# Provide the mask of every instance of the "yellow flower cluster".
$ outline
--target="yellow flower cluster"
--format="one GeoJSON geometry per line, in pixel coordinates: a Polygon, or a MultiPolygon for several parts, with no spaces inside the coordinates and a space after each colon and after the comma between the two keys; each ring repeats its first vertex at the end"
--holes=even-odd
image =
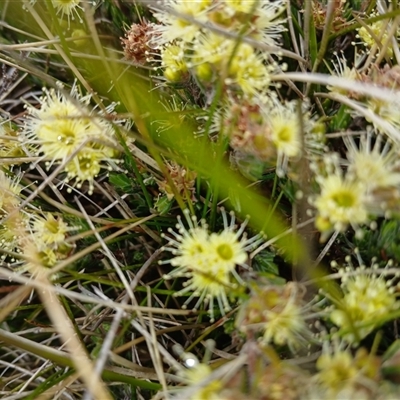
{"type": "Polygon", "coordinates": [[[204,0],[193,1],[183,0],[168,0],[162,8],[155,7],[154,16],[160,21],[160,25],[156,26],[154,30],[156,34],[152,39],[161,49],[161,59],[165,77],[168,81],[177,82],[187,80],[190,74],[194,75],[201,85],[208,87],[223,77],[223,83],[227,88],[238,92],[247,98],[263,97],[270,83],[270,72],[276,69],[276,65],[268,60],[268,54],[259,52],[247,43],[239,43],[238,39],[241,35],[257,40],[268,45],[275,45],[280,33],[284,31],[282,19],[278,18],[284,8],[283,1],[253,1],[241,0],[228,2],[204,0]],[[212,25],[216,30],[209,29],[212,25]]]}
{"type": "Polygon", "coordinates": [[[6,261],[10,265],[15,266],[21,271],[28,271],[36,274],[41,267],[50,268],[54,266],[58,260],[65,258],[72,249],[72,245],[67,244],[65,241],[69,231],[76,229],[67,225],[61,217],[56,217],[52,214],[48,213],[41,215],[29,208],[21,208],[22,199],[20,195],[23,188],[19,183],[19,177],[17,176],[12,179],[0,170],[0,207],[1,211],[0,216],[1,221],[0,228],[0,242],[2,249],[6,251],[2,254],[1,259],[6,261]],[[23,260],[16,261],[16,255],[23,260]]]}
{"type": "Polygon", "coordinates": [[[171,229],[168,230],[172,237],[163,236],[169,243],[163,249],[172,253],[174,257],[168,260],[163,261],[159,264],[170,264],[177,268],[166,275],[166,279],[181,277],[188,278],[184,288],[173,295],[180,296],[192,292],[190,296],[184,303],[185,308],[195,297],[199,298],[193,309],[197,309],[204,300],[209,301],[209,311],[212,321],[214,317],[214,301],[217,300],[218,307],[223,315],[231,309],[228,297],[232,296],[239,285],[244,283],[234,268],[239,265],[245,268],[248,257],[247,252],[257,246],[263,239],[260,234],[248,239],[244,233],[247,221],[243,222],[239,228],[235,225],[235,216],[231,213],[231,221],[228,220],[225,210],[222,209],[224,228],[220,233],[210,233],[207,226],[202,220],[200,225],[195,217],[190,218],[189,212],[185,210],[185,217],[190,229],[187,229],[178,216],[177,232],[171,229]]]}
{"type": "MultiPolygon", "coordinates": [[[[79,189],[86,180],[89,185],[88,194],[93,192],[95,178],[100,172],[102,168],[108,168],[107,163],[111,163],[117,154],[116,149],[117,143],[112,125],[103,115],[90,108],[91,95],[82,96],[74,84],[69,95],[65,95],[61,87],[57,89],[44,90],[45,95],[41,99],[41,107],[38,109],[32,106],[27,107],[30,115],[26,122],[25,132],[28,142],[35,146],[37,153],[45,159],[49,168],[55,163],[63,163],[66,176],[64,182],[72,181],[79,189]]],[[[111,113],[113,105],[105,111],[111,113]]]]}

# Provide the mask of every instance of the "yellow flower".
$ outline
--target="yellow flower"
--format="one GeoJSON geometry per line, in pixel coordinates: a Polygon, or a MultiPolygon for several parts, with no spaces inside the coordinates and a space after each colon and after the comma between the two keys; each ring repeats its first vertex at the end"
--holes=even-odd
{"type": "Polygon", "coordinates": [[[94,179],[97,177],[101,170],[101,163],[109,158],[99,149],[86,148],[79,152],[65,167],[65,171],[67,174],[66,182],[73,180],[76,187],[81,188],[83,182],[87,181],[89,185],[88,193],[90,196],[93,192],[94,186],[94,179]]]}
{"type": "Polygon", "coordinates": [[[242,244],[238,239],[240,235],[228,230],[225,230],[220,233],[212,233],[209,238],[210,252],[210,257],[214,259],[215,264],[219,265],[224,270],[229,272],[233,271],[236,265],[243,265],[247,260],[248,256],[242,244]]]}
{"type": "Polygon", "coordinates": [[[103,140],[107,143],[114,143],[114,132],[112,126],[106,121],[99,116],[94,115],[95,113],[89,108],[90,96],[81,96],[78,92],[76,86],[73,86],[69,97],[64,96],[61,91],[52,89],[48,90],[44,89],[44,96],[41,100],[41,105],[40,110],[30,106],[28,108],[31,117],[27,120],[25,130],[32,143],[39,145],[39,151],[45,155],[47,159],[56,160],[64,160],[76,150],[85,142],[93,147],[93,143],[103,140]]]}
{"type": "Polygon", "coordinates": [[[36,134],[41,144],[41,152],[45,154],[48,159],[55,160],[63,160],[67,158],[85,142],[88,138],[87,133],[89,131],[90,127],[85,120],[77,119],[72,117],[55,120],[50,120],[42,123],[37,127],[36,134]]]}
{"type": "Polygon", "coordinates": [[[330,318],[341,330],[344,339],[351,343],[357,343],[379,326],[385,322],[390,312],[397,310],[400,306],[400,302],[397,301],[394,290],[382,275],[378,275],[374,271],[374,267],[367,269],[361,267],[356,269],[357,275],[346,277],[346,271],[342,271],[343,275],[341,287],[343,291],[343,297],[335,308],[331,311],[330,318]]]}
{"type": "Polygon", "coordinates": [[[225,84],[233,89],[242,93],[248,98],[252,98],[255,96],[264,101],[265,92],[268,90],[270,82],[270,74],[276,68],[271,65],[266,65],[264,56],[247,43],[242,43],[235,49],[236,45],[233,40],[229,40],[223,36],[212,32],[208,32],[199,36],[195,41],[193,45],[194,53],[189,59],[188,66],[193,67],[199,79],[203,80],[207,82],[220,77],[226,75],[225,84]]]}
{"type": "Polygon", "coordinates": [[[277,45],[276,41],[280,38],[280,34],[286,30],[284,26],[285,19],[281,18],[277,18],[284,12],[285,6],[285,2],[282,0],[276,1],[257,1],[258,6],[254,14],[256,17],[252,25],[253,29],[252,36],[255,40],[259,40],[268,45],[277,45]]]}
{"type": "Polygon", "coordinates": [[[254,0],[233,0],[229,1],[215,1],[212,8],[210,8],[208,15],[208,19],[214,23],[221,26],[226,30],[239,33],[241,31],[245,36],[269,45],[275,45],[281,34],[285,29],[283,25],[284,19],[278,17],[284,10],[284,3],[282,0],[274,1],[266,0],[262,1],[254,0]],[[245,22],[247,30],[243,32],[245,22]]]}
{"type": "Polygon", "coordinates": [[[381,188],[396,187],[400,182],[400,174],[398,170],[399,165],[398,160],[398,156],[392,148],[388,141],[385,142],[382,149],[382,141],[383,139],[381,135],[375,135],[369,130],[366,135],[362,135],[360,139],[360,144],[358,147],[351,136],[345,136],[344,141],[348,150],[347,157],[349,164],[348,169],[349,173],[354,175],[354,178],[366,185],[368,191],[381,188]],[[375,138],[375,144],[371,141],[375,138]]]}
{"type": "MultiPolygon", "coordinates": [[[[268,123],[271,140],[277,151],[277,175],[282,177],[285,173],[287,168],[288,160],[299,157],[302,151],[302,145],[300,123],[298,114],[296,111],[296,102],[290,102],[283,104],[276,102],[271,108],[266,116],[268,123]]],[[[304,122],[307,118],[307,123],[304,123],[304,127],[310,125],[306,115],[304,115],[304,122]]]]}
{"type": "Polygon", "coordinates": [[[314,204],[318,213],[316,221],[316,226],[322,233],[333,230],[340,231],[344,231],[349,224],[357,228],[359,224],[367,223],[368,219],[368,214],[366,206],[366,187],[362,182],[352,179],[347,176],[343,177],[339,169],[330,173],[326,176],[317,176],[316,179],[320,187],[320,193],[315,199],[314,204]]]}
{"type": "Polygon", "coordinates": [[[400,101],[396,99],[395,101],[388,101],[372,97],[367,99],[367,108],[374,113],[384,120],[386,124],[382,124],[378,122],[374,121],[373,123],[376,128],[383,133],[387,134],[389,138],[394,136],[393,135],[389,128],[391,124],[391,126],[397,129],[400,129],[400,101]]]}
{"type": "Polygon", "coordinates": [[[290,301],[283,305],[279,305],[278,307],[265,311],[267,321],[264,328],[263,342],[268,343],[273,342],[278,345],[290,344],[295,345],[298,341],[297,335],[306,330],[305,322],[298,305],[294,301],[290,301]]]}
{"type": "MultiPolygon", "coordinates": [[[[222,315],[231,310],[229,298],[232,299],[235,295],[235,291],[237,288],[237,284],[232,283],[229,274],[217,266],[203,270],[195,269],[186,275],[189,279],[183,284],[184,288],[181,290],[174,293],[175,298],[186,294],[192,292],[181,307],[185,309],[197,296],[198,298],[192,310],[197,310],[204,301],[207,304],[211,322],[214,322],[214,308],[216,304],[219,310],[222,315]]],[[[164,278],[170,278],[174,276],[173,272],[164,278]]]]}
{"type": "Polygon", "coordinates": [[[55,248],[59,245],[63,244],[67,235],[67,233],[75,228],[69,226],[65,223],[61,217],[55,218],[53,214],[47,212],[44,217],[39,216],[35,216],[32,225],[32,230],[36,238],[43,243],[48,246],[55,248]]]}
{"type": "Polygon", "coordinates": [[[168,231],[174,237],[172,238],[162,234],[162,236],[168,240],[168,245],[163,247],[163,250],[171,252],[175,257],[169,260],[162,262],[162,264],[169,263],[175,267],[179,267],[178,271],[186,271],[186,269],[199,269],[203,268],[206,260],[206,256],[209,245],[208,240],[208,233],[207,226],[202,220],[199,226],[196,218],[190,219],[187,211],[185,211],[185,216],[190,228],[188,230],[182,222],[180,216],[178,216],[178,223],[176,227],[179,230],[177,234],[173,229],[169,228],[168,231]]]}
{"type": "Polygon", "coordinates": [[[298,156],[301,150],[301,144],[299,132],[299,122],[295,115],[291,114],[292,115],[276,115],[271,117],[271,122],[272,128],[271,132],[272,140],[278,150],[289,157],[294,157],[298,156]]]}
{"type": "Polygon", "coordinates": [[[226,39],[226,38],[213,32],[206,32],[198,37],[194,43],[193,47],[194,49],[194,53],[191,64],[192,65],[199,67],[207,64],[215,66],[219,69],[221,69],[220,65],[224,62],[228,61],[230,55],[234,47],[234,42],[226,39]]]}
{"type": "Polygon", "coordinates": [[[54,250],[47,246],[42,242],[31,235],[27,234],[21,238],[21,254],[23,258],[24,263],[19,266],[16,270],[22,273],[26,271],[35,276],[42,274],[47,274],[49,268],[51,268],[56,265],[58,259],[56,254],[54,250]]]}
{"type": "Polygon", "coordinates": [[[237,85],[243,92],[245,96],[252,97],[263,94],[268,90],[270,82],[270,73],[273,69],[273,68],[266,66],[264,56],[256,52],[256,51],[253,47],[246,43],[239,44],[239,46],[234,55],[228,70],[228,77],[225,81],[226,84],[231,85],[237,85]]]}
{"type": "Polygon", "coordinates": [[[179,46],[171,45],[172,46],[167,46],[161,51],[162,67],[166,69],[164,69],[164,75],[166,79],[172,82],[176,82],[182,80],[184,76],[187,71],[187,67],[186,63],[184,59],[184,52],[179,46]]]}
{"type": "Polygon", "coordinates": [[[349,350],[335,351],[333,354],[326,352],[318,358],[316,366],[320,371],[317,377],[323,384],[333,390],[337,390],[341,385],[350,383],[357,376],[358,370],[354,365],[353,357],[349,350]]]}
{"type": "MultiPolygon", "coordinates": [[[[358,71],[356,67],[349,68],[347,64],[349,60],[342,53],[340,56],[334,51],[332,61],[332,65],[334,69],[333,71],[328,67],[331,73],[331,75],[340,77],[355,81],[361,81],[361,75],[358,71]]],[[[334,86],[326,86],[332,92],[351,96],[355,94],[348,90],[334,86]]],[[[359,64],[359,60],[355,60],[354,64],[358,66],[359,64]]]]}

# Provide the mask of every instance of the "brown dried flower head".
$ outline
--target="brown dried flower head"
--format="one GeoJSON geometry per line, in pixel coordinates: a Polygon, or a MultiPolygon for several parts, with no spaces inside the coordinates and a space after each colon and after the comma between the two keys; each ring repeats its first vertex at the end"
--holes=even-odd
{"type": "Polygon", "coordinates": [[[153,60],[154,55],[158,53],[156,46],[153,45],[153,38],[158,35],[155,31],[156,24],[144,21],[140,24],[132,24],[131,28],[126,33],[124,38],[121,38],[121,42],[123,46],[125,58],[132,61],[137,64],[143,65],[153,60]]]}
{"type": "MultiPolygon", "coordinates": [[[[318,30],[324,30],[326,24],[327,12],[327,6],[320,1],[312,1],[312,14],[314,22],[315,28],[318,30]]],[[[342,26],[346,23],[346,19],[343,14],[345,10],[344,9],[345,1],[341,0],[334,0],[334,6],[333,10],[334,14],[331,26],[331,32],[335,32],[340,30],[342,26]]]]}
{"type": "MultiPolygon", "coordinates": [[[[166,163],[167,170],[171,180],[175,186],[175,190],[184,198],[188,199],[195,200],[194,195],[195,188],[194,187],[197,174],[192,171],[190,171],[186,168],[179,165],[173,161],[166,163]]],[[[160,191],[167,195],[168,200],[172,200],[174,196],[174,193],[170,185],[166,179],[158,183],[160,191]]]]}

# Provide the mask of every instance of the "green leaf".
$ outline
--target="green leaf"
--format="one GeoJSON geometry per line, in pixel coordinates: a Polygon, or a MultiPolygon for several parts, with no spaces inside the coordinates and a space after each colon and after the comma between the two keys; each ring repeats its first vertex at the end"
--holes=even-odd
{"type": "Polygon", "coordinates": [[[109,181],[116,189],[126,193],[132,192],[132,183],[130,179],[125,175],[119,173],[115,173],[111,172],[109,175],[109,181]]]}
{"type": "Polygon", "coordinates": [[[336,132],[347,128],[351,120],[351,116],[346,105],[342,104],[339,109],[335,116],[332,118],[330,126],[331,131],[336,132]]]}
{"type": "Polygon", "coordinates": [[[275,254],[267,250],[263,250],[258,254],[254,257],[253,264],[253,269],[260,272],[265,273],[276,275],[279,275],[279,270],[278,266],[274,263],[275,254]]]}
{"type": "Polygon", "coordinates": [[[161,214],[159,215],[164,215],[168,213],[172,207],[172,206],[174,202],[173,200],[169,200],[167,196],[165,195],[163,195],[158,198],[155,204],[155,206],[156,210],[161,214]]]}

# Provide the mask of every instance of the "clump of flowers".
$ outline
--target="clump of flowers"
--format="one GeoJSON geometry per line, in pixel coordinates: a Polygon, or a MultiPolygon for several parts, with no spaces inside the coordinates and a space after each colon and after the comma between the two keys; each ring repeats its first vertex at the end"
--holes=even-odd
{"type": "Polygon", "coordinates": [[[247,224],[247,220],[238,227],[235,223],[235,217],[233,213],[229,222],[224,208],[222,214],[224,229],[218,233],[208,231],[208,227],[204,221],[198,222],[194,215],[191,219],[187,210],[184,215],[190,228],[186,228],[179,216],[178,216],[177,232],[169,228],[169,232],[173,237],[162,236],[167,239],[168,243],[163,249],[171,252],[174,257],[160,263],[178,267],[166,275],[166,279],[181,277],[188,278],[182,290],[175,292],[174,296],[180,296],[192,292],[184,304],[185,308],[195,297],[199,297],[193,309],[197,309],[203,301],[209,302],[208,307],[211,319],[214,320],[214,303],[216,299],[220,311],[223,315],[231,309],[229,298],[234,295],[239,286],[244,283],[236,271],[237,265],[247,268],[248,251],[252,250],[263,241],[262,235],[257,235],[248,239],[244,231],[247,224]]]}
{"type": "MultiPolygon", "coordinates": [[[[37,154],[46,160],[48,169],[54,164],[64,163],[66,176],[65,182],[73,181],[76,186],[80,189],[82,182],[87,181],[89,185],[89,194],[93,193],[94,180],[102,168],[110,169],[110,163],[115,163],[116,149],[117,143],[112,125],[105,119],[103,115],[90,108],[91,95],[82,96],[74,84],[68,97],[60,89],[44,89],[44,95],[40,100],[41,105],[40,110],[30,105],[28,109],[30,116],[26,121],[25,132],[30,144],[35,146],[37,154]]],[[[106,113],[112,113],[114,104],[106,109],[106,113]]]]}
{"type": "Polygon", "coordinates": [[[236,323],[238,329],[246,333],[252,332],[260,334],[260,341],[264,344],[268,344],[273,343],[279,346],[286,345],[293,351],[307,343],[307,339],[311,339],[311,333],[307,325],[307,318],[310,313],[311,308],[305,304],[303,299],[304,293],[304,289],[300,285],[293,282],[289,282],[282,286],[274,285],[260,287],[256,286],[252,287],[253,292],[250,298],[242,307],[236,323]]]}
{"type": "MultiPolygon", "coordinates": [[[[346,259],[347,265],[339,270],[341,277],[341,287],[343,292],[343,296],[340,300],[336,301],[330,312],[330,318],[332,322],[340,328],[339,334],[349,343],[356,344],[381,325],[386,322],[391,312],[398,310],[400,305],[396,295],[392,280],[385,279],[385,271],[379,270],[379,266],[374,259],[368,269],[359,259],[360,266],[355,269],[351,263],[350,255],[346,259]]],[[[391,266],[393,262],[389,261],[386,266],[391,266]]]]}
{"type": "Polygon", "coordinates": [[[171,82],[187,81],[192,74],[203,89],[211,89],[224,76],[223,84],[226,88],[239,93],[246,98],[257,98],[265,101],[266,92],[270,83],[270,74],[278,68],[265,51],[261,52],[246,43],[237,43],[219,32],[212,32],[203,25],[211,24],[221,30],[226,31],[234,35],[244,35],[269,45],[276,45],[280,33],[284,31],[283,20],[279,16],[285,8],[282,1],[275,2],[269,1],[241,1],[228,3],[221,1],[212,2],[208,0],[196,1],[187,1],[169,0],[161,7],[154,6],[154,15],[160,23],[154,29],[155,36],[151,39],[153,44],[157,43],[161,51],[161,64],[163,68],[165,78],[171,82]],[[195,18],[198,24],[184,18],[195,18]]]}

